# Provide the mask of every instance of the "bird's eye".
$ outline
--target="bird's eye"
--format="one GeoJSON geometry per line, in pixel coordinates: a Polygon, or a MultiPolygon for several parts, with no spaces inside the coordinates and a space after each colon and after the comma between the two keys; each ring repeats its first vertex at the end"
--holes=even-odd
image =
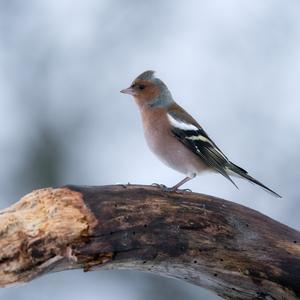
{"type": "Polygon", "coordinates": [[[139,85],[139,89],[141,90],[145,89],[146,86],[144,85],[139,85]]]}

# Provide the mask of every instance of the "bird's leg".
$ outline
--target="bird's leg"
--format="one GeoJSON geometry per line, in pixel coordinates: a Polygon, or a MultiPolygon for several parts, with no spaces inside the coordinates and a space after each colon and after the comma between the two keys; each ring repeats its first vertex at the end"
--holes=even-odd
{"type": "Polygon", "coordinates": [[[196,176],[196,174],[192,174],[191,178],[189,175],[172,187],[166,187],[165,185],[161,184],[153,183],[152,186],[156,186],[157,187],[162,188],[163,191],[168,192],[174,192],[172,191],[180,192],[191,192],[191,190],[190,189],[186,189],[182,190],[179,191],[178,188],[187,182],[192,179],[196,176]]]}
{"type": "Polygon", "coordinates": [[[186,177],[182,180],[172,187],[171,188],[167,188],[167,191],[174,191],[178,193],[181,192],[191,192],[191,190],[190,189],[178,190],[178,188],[195,177],[196,175],[197,174],[192,174],[192,176],[188,176],[186,177]]]}
{"type": "Polygon", "coordinates": [[[186,177],[182,180],[172,187],[170,189],[171,191],[175,191],[179,189],[178,188],[187,182],[195,177],[195,174],[193,177],[189,177],[189,176],[186,177]]]}

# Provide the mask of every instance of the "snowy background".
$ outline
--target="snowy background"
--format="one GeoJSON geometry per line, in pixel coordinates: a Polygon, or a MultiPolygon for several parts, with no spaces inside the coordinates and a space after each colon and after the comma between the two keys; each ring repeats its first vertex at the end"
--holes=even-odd
{"type": "MultiPolygon", "coordinates": [[[[197,119],[228,157],[271,188],[283,195],[282,199],[274,198],[260,189],[245,182],[237,181],[240,191],[219,175],[204,175],[186,184],[186,188],[224,198],[246,205],[294,228],[300,229],[299,188],[300,172],[300,2],[291,0],[284,1],[270,0],[149,1],[127,0],[100,1],[94,0],[0,0],[0,208],[4,208],[32,190],[41,187],[70,184],[102,185],[127,182],[148,184],[159,182],[170,186],[182,179],[182,175],[162,165],[148,149],[144,140],[137,107],[130,97],[119,93],[122,88],[126,88],[139,73],[152,68],[168,85],[175,99],[197,119]]],[[[0,290],[0,300],[61,300],[72,299],[139,300],[220,299],[201,288],[170,279],[128,271],[98,271],[85,274],[81,271],[71,271],[46,276],[26,285],[0,290]]]]}

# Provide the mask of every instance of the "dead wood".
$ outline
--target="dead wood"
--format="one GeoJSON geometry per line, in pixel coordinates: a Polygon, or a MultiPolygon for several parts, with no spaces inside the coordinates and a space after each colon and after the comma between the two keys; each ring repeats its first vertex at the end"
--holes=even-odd
{"type": "Polygon", "coordinates": [[[115,185],[111,186],[90,187],[70,186],[56,189],[50,188],[35,191],[27,195],[14,205],[0,212],[0,287],[29,281],[45,273],[75,268],[82,268],[86,271],[99,267],[110,269],[124,268],[145,271],[181,279],[209,289],[226,299],[300,299],[300,233],[253,210],[237,204],[210,196],[193,193],[167,193],[156,187],[132,185],[115,185]]]}

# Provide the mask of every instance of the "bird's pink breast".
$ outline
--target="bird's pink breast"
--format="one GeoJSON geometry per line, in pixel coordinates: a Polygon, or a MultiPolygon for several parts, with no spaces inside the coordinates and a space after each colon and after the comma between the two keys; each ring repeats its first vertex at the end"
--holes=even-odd
{"type": "Polygon", "coordinates": [[[145,138],[150,149],[158,156],[161,161],[170,167],[188,176],[202,172],[208,168],[201,160],[201,159],[173,136],[170,125],[163,108],[146,108],[141,110],[143,122],[145,138]]]}

